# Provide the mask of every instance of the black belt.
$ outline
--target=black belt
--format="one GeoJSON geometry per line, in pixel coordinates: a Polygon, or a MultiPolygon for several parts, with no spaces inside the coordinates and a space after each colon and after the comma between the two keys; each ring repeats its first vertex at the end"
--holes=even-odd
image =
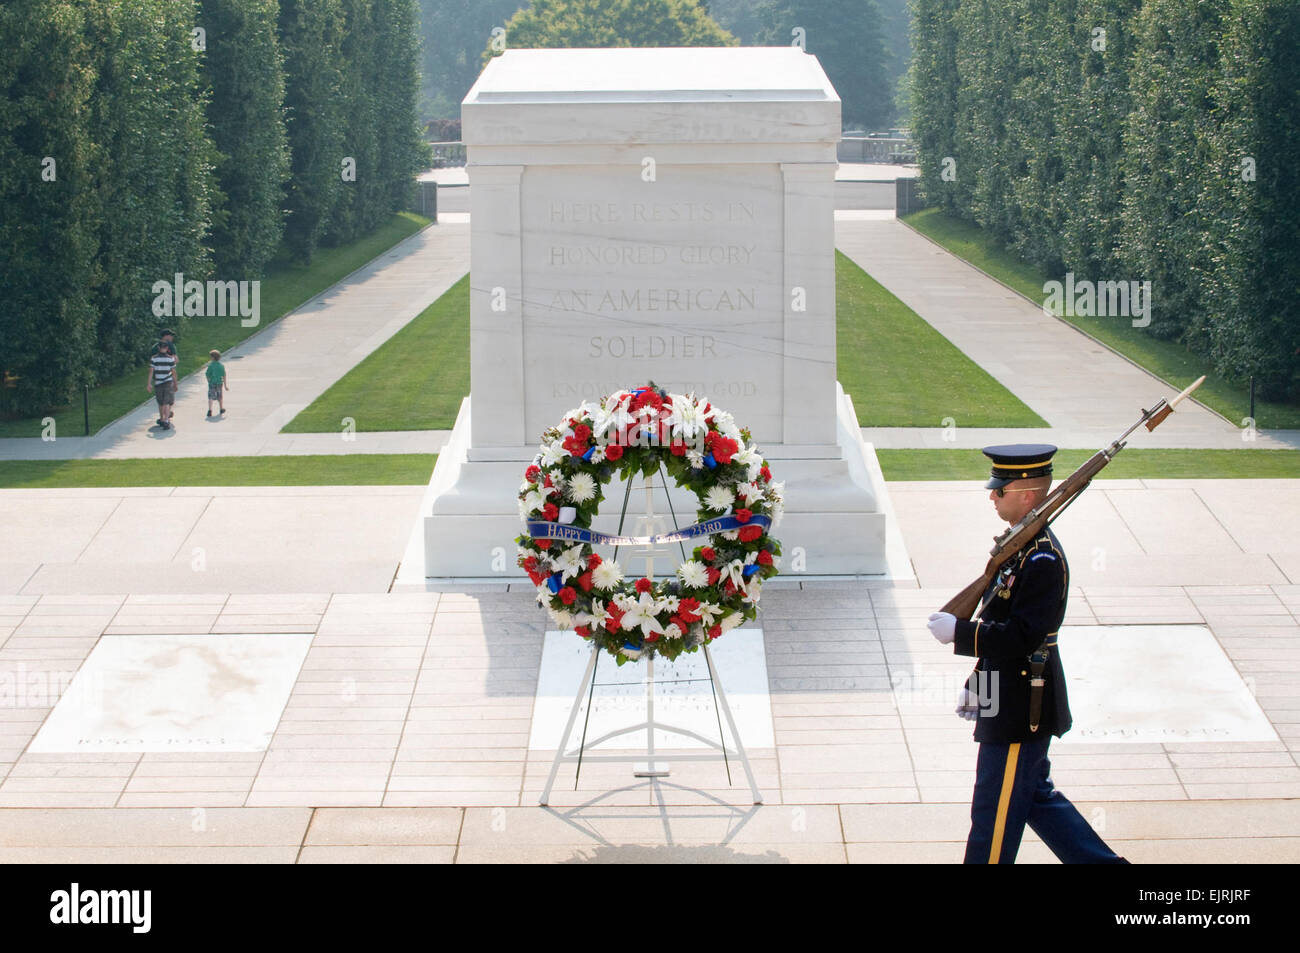
{"type": "Polygon", "coordinates": [[[1045,684],[1044,674],[1050,655],[1050,649],[1056,646],[1058,633],[1054,632],[1048,635],[1029,658],[1030,674],[1029,729],[1031,733],[1037,731],[1041,720],[1042,695],[1045,684]]]}

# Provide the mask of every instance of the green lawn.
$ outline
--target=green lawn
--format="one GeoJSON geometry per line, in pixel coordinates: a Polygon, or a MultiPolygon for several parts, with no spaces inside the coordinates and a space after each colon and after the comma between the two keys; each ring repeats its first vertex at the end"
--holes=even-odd
{"type": "MultiPolygon", "coordinates": [[[[1210,371],[1209,362],[1176,343],[1157,339],[1132,326],[1127,318],[1062,316],[1063,320],[1079,328],[1176,387],[1185,387],[1203,373],[1208,379],[1197,391],[1195,398],[1239,425],[1249,411],[1248,386],[1226,380],[1210,371]]],[[[1043,284],[1052,276],[1022,261],[990,239],[980,227],[956,218],[938,209],[927,209],[906,216],[903,221],[947,249],[1038,304],[1044,301],[1043,284]]],[[[1256,400],[1256,427],[1272,429],[1300,429],[1300,406],[1256,400]]]]}
{"type": "Polygon", "coordinates": [[[837,320],[837,375],[846,392],[851,396],[862,427],[941,427],[946,417],[963,427],[1046,427],[1047,423],[933,328],[838,250],[836,254],[837,320]]]}
{"type": "MultiPolygon", "coordinates": [[[[941,426],[944,417],[952,417],[959,426],[1046,427],[1045,422],[845,256],[837,252],[838,376],[846,391],[852,396],[862,426],[941,426]]],[[[463,396],[469,392],[469,295],[467,275],[397,334],[336,383],[285,427],[284,432],[331,432],[340,429],[342,418],[352,417],[359,431],[450,429],[463,396]]]]}
{"type": "MultiPolygon", "coordinates": [[[[242,327],[239,317],[193,318],[175,343],[182,362],[180,370],[182,376],[202,370],[211,349],[224,351],[267,326],[429,224],[431,220],[403,211],[368,235],[341,247],[319,249],[309,266],[291,263],[283,252],[269,267],[260,289],[260,321],[257,327],[242,327]]],[[[145,389],[145,364],[90,391],[90,426],[92,434],[151,398],[145,389]]],[[[54,413],[58,436],[75,436],[85,433],[81,399],[54,413]]],[[[0,438],[42,436],[42,417],[0,421],[0,438]]],[[[152,340],[141,341],[141,356],[146,358],[152,340]]]]}
{"type": "MultiPolygon", "coordinates": [[[[1152,449],[1130,448],[1123,451],[1100,474],[1096,479],[1153,479],[1300,478],[1300,454],[1292,450],[1234,449],[1207,450],[1195,449],[1152,449]]],[[[877,454],[885,479],[891,481],[924,480],[985,481],[991,471],[988,459],[977,449],[877,449],[877,454]]],[[[1080,450],[1061,450],[1053,458],[1055,479],[1063,479],[1090,457],[1094,451],[1080,450]]]]}
{"type": "Polygon", "coordinates": [[[343,418],[352,418],[358,431],[451,429],[462,400],[469,392],[469,278],[467,274],[407,325],[344,376],[284,427],[282,432],[331,432],[340,430],[343,418]]]}
{"type": "Polygon", "coordinates": [[[323,455],[104,460],[26,461],[0,461],[0,488],[23,488],[183,486],[427,485],[437,454],[350,454],[346,455],[323,455]]]}

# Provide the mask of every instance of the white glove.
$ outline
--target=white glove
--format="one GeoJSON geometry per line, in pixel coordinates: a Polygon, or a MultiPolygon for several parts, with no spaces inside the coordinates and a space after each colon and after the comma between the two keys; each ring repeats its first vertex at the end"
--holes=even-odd
{"type": "Polygon", "coordinates": [[[927,626],[935,639],[942,644],[951,644],[955,638],[955,628],[956,618],[953,614],[945,612],[937,612],[930,615],[927,626]]]}
{"type": "Polygon", "coordinates": [[[959,696],[958,705],[956,709],[956,714],[965,720],[974,721],[979,717],[979,699],[964,686],[959,696]]]}

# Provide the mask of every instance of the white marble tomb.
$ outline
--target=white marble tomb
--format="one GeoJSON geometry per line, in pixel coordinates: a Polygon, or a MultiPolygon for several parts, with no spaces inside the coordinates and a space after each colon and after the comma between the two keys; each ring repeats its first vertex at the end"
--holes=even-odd
{"type": "MultiPolygon", "coordinates": [[[[809,574],[885,574],[887,569],[882,482],[872,449],[863,443],[853,407],[836,382],[833,188],[841,102],[816,59],[794,48],[511,50],[490,62],[462,104],[471,191],[471,390],[433,475],[424,512],[424,577],[499,577],[503,545],[508,574],[517,574],[511,540],[522,530],[515,502],[523,468],[534,455],[539,435],[581,402],[652,379],[669,390],[707,396],[749,428],[786,490],[786,518],[776,532],[788,557],[801,547],[809,574]]],[[[596,528],[613,530],[622,491],[613,486],[596,528]]],[[[693,497],[677,492],[671,497],[684,526],[694,521],[693,497]]],[[[669,573],[676,562],[667,553],[658,572],[669,573]]]]}

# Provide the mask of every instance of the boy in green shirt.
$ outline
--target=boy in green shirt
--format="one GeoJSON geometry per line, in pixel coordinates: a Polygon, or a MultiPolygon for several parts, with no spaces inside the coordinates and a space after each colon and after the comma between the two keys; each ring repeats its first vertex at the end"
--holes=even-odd
{"type": "Polygon", "coordinates": [[[224,407],[223,391],[229,391],[226,369],[220,361],[221,351],[214,349],[209,352],[211,360],[205,369],[205,374],[208,385],[208,397],[209,405],[207,413],[208,418],[213,416],[212,404],[215,400],[219,406],[219,415],[224,415],[226,411],[224,407]]]}

